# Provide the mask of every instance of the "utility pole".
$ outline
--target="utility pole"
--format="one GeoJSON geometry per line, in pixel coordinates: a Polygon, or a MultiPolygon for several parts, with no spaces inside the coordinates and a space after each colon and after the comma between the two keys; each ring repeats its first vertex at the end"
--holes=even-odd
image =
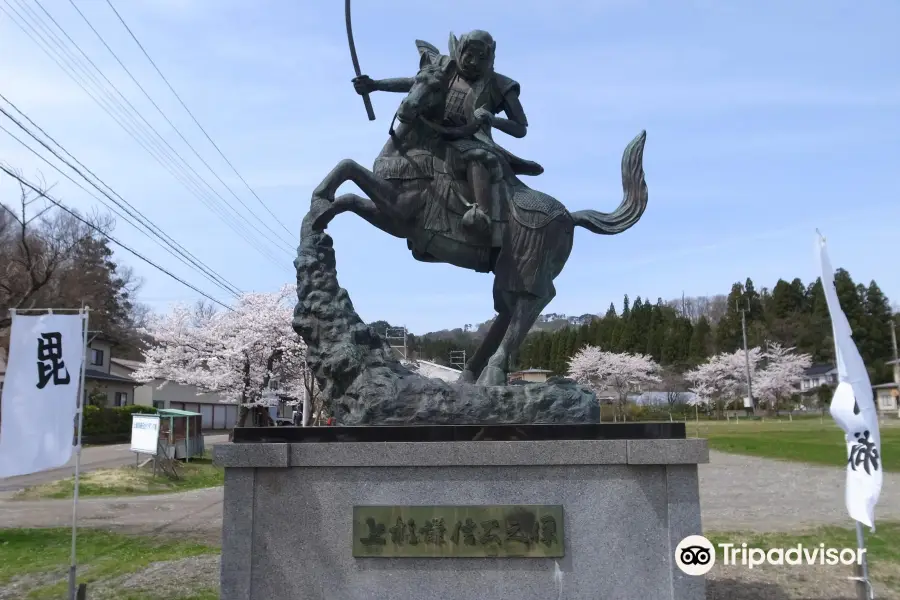
{"type": "Polygon", "coordinates": [[[891,322],[891,334],[894,365],[893,366],[894,382],[900,387],[900,359],[898,359],[898,347],[896,331],[896,325],[895,320],[892,315],[891,322]]]}
{"type": "Polygon", "coordinates": [[[736,309],[741,312],[742,326],[744,352],[745,354],[745,362],[747,381],[747,391],[750,404],[756,414],[756,404],[753,398],[752,391],[751,375],[749,359],[749,354],[747,338],[746,319],[746,314],[749,310],[749,299],[747,302],[747,308],[740,308],[736,300],[736,309]]]}

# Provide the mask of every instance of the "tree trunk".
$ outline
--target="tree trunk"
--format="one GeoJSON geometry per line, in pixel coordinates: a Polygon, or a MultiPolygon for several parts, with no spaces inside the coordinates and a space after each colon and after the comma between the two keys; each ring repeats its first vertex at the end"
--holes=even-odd
{"type": "Polygon", "coordinates": [[[237,427],[264,427],[273,426],[274,422],[268,412],[268,408],[261,406],[254,406],[250,407],[242,404],[240,411],[237,427]]]}

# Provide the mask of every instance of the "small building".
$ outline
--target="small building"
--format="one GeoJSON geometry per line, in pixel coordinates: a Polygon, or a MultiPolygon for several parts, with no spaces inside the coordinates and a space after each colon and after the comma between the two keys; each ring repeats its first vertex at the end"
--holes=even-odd
{"type": "Polygon", "coordinates": [[[875,404],[878,412],[884,414],[897,412],[900,394],[900,387],[895,383],[887,383],[873,386],[875,398],[875,404]]]}
{"type": "MultiPolygon", "coordinates": [[[[196,386],[179,384],[161,379],[156,379],[146,383],[135,382],[138,387],[134,390],[135,404],[154,407],[158,409],[172,409],[200,413],[202,417],[202,429],[207,430],[223,430],[233,428],[237,422],[238,414],[238,403],[226,401],[220,394],[201,392],[196,386]]],[[[142,362],[112,358],[112,373],[129,377],[142,366],[142,362]]]]}
{"type": "Polygon", "coordinates": [[[188,458],[200,456],[204,453],[204,438],[201,426],[202,417],[200,413],[173,409],[163,409],[158,411],[160,419],[159,439],[165,448],[170,458],[188,458]]]}
{"type": "Polygon", "coordinates": [[[813,392],[823,385],[835,386],[838,382],[838,370],[834,365],[828,364],[817,364],[810,367],[805,370],[799,384],[799,389],[800,393],[808,393],[813,392]]]}
{"type": "Polygon", "coordinates": [[[545,383],[550,375],[552,374],[552,371],[538,368],[530,368],[528,369],[509,373],[508,378],[509,383],[517,382],[528,383],[545,383]]]}
{"type": "Polygon", "coordinates": [[[408,367],[409,369],[426,378],[439,379],[449,382],[457,382],[462,372],[458,369],[438,364],[434,362],[421,360],[416,360],[412,361],[404,361],[404,366],[408,367]]]}
{"type": "Polygon", "coordinates": [[[116,374],[111,371],[113,349],[117,344],[113,341],[98,334],[89,340],[85,368],[85,405],[93,405],[103,407],[116,407],[134,405],[134,390],[139,384],[127,375],[116,374]]]}
{"type": "Polygon", "coordinates": [[[887,361],[886,364],[893,367],[893,375],[894,383],[900,385],[900,359],[896,360],[887,361]]]}

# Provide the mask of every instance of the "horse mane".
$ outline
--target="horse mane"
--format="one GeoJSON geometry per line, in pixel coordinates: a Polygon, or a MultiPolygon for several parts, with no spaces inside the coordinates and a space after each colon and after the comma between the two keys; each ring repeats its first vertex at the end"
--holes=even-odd
{"type": "Polygon", "coordinates": [[[420,68],[416,75],[416,79],[418,79],[422,76],[436,77],[440,77],[443,73],[445,66],[438,63],[429,62],[420,68]]]}

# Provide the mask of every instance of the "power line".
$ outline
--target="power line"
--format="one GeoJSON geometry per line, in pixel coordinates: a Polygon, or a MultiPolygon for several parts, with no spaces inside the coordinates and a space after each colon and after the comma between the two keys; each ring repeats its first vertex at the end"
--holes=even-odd
{"type": "Polygon", "coordinates": [[[148,264],[201,295],[213,302],[229,310],[233,310],[231,307],[211,296],[137,252],[83,218],[74,211],[38,188],[22,177],[15,173],[4,165],[0,164],[0,170],[21,183],[36,193],[40,195],[58,207],[95,231],[99,233],[117,245],[148,264]]]}
{"type": "MultiPolygon", "coordinates": [[[[191,268],[199,270],[200,274],[225,291],[237,297],[242,293],[239,289],[203,263],[164,232],[129,203],[119,196],[124,203],[133,209],[133,211],[124,207],[96,184],[47,145],[8,113],[0,106],[0,114],[3,114],[55,156],[111,201],[154,233],[160,240],[154,239],[144,230],[117,211],[101,198],[91,192],[4,127],[0,124],[0,129],[77,186],[100,202],[133,227],[191,268]]],[[[75,161],[118,196],[116,192],[73,157],[75,161]]],[[[41,131],[66,153],[72,156],[51,137],[39,127],[41,131]]],[[[18,111],[19,110],[0,93],[0,98],[4,99],[18,111]]]]}
{"type": "MultiPolygon", "coordinates": [[[[265,227],[274,235],[279,236],[280,240],[284,241],[280,236],[280,234],[276,232],[270,227],[251,210],[232,189],[228,184],[224,182],[208,163],[202,157],[172,122],[169,118],[156,103],[145,89],[132,74],[130,70],[123,63],[118,56],[106,42],[101,35],[77,6],[73,0],[69,0],[70,3],[106,48],[132,80],[165,120],[167,121],[172,128],[197,157],[218,180],[240,203],[252,215],[265,227]]],[[[146,52],[143,47],[125,23],[123,19],[111,4],[110,5],[113,11],[131,36],[138,44],[145,56],[149,59],[149,55],[146,52]]],[[[152,60],[149,60],[157,71],[162,77],[161,73],[152,60]]],[[[46,12],[39,0],[35,0],[36,3],[46,12]]],[[[273,218],[280,223],[275,215],[269,211],[273,218]]],[[[163,77],[170,89],[172,89],[167,80],[163,77]]],[[[263,204],[264,208],[268,209],[267,205],[263,204]]]]}
{"type": "MultiPolygon", "coordinates": [[[[224,283],[228,292],[238,295],[242,292],[236,287],[206,265],[190,252],[158,227],[138,209],[119,194],[90,169],[81,162],[56,140],[0,92],[0,98],[8,104],[20,115],[74,161],[129,208],[124,207],[96,184],[50,147],[25,126],[0,107],[0,112],[13,122],[22,130],[48,150],[59,160],[75,172],[112,202],[127,212],[134,218],[138,220],[150,230],[164,241],[167,246],[177,247],[176,251],[209,275],[224,283]]],[[[83,189],[81,185],[25,144],[13,136],[18,141],[46,163],[83,189]]],[[[137,229],[149,237],[143,230],[131,224],[137,229]]],[[[97,198],[102,203],[106,205],[101,198],[97,198]]]]}
{"type": "MultiPolygon", "coordinates": [[[[128,105],[132,110],[144,123],[162,142],[172,152],[168,153],[157,143],[156,146],[161,152],[170,156],[174,154],[184,165],[208,190],[203,190],[201,186],[192,180],[192,183],[198,186],[201,192],[208,195],[210,192],[220,200],[239,218],[255,229],[265,240],[269,237],[260,230],[254,224],[249,221],[211,186],[168,142],[158,131],[144,117],[106,76],[103,72],[90,58],[55,19],[43,6],[39,0],[34,0],[37,5],[50,20],[63,34],[75,48],[112,88],[128,105]]],[[[218,176],[205,162],[188,142],[177,128],[166,116],[150,97],[141,85],[133,76],[92,25],[76,6],[75,8],[91,29],[135,83],[144,94],[178,134],[214,175],[218,176]]],[[[13,0],[20,6],[28,12],[39,24],[56,42],[58,46],[67,51],[64,44],[59,39],[44,22],[43,18],[22,4],[22,0],[13,0]]],[[[190,179],[190,174],[176,161],[172,159],[175,163],[185,174],[190,179]]],[[[80,65],[88,75],[93,75],[81,63],[80,65]]],[[[288,245],[281,247],[289,251],[293,249],[288,245]]],[[[217,203],[215,199],[209,196],[210,200],[214,203],[217,203]]],[[[258,219],[258,217],[251,211],[252,215],[258,219]]],[[[127,110],[122,107],[123,111],[127,114],[127,110]]],[[[79,62],[76,56],[75,61],[79,62]]],[[[102,84],[97,85],[102,88],[102,84]]],[[[283,244],[283,240],[279,240],[283,244]]]]}
{"type": "MultiPolygon", "coordinates": [[[[0,10],[10,16],[11,20],[115,121],[146,151],[208,208],[217,215],[240,237],[274,264],[280,266],[278,260],[266,249],[256,243],[232,216],[216,205],[216,201],[192,179],[191,175],[158,142],[147,134],[148,142],[144,142],[140,137],[141,124],[137,122],[120,101],[111,95],[83,63],[69,52],[61,40],[42,23],[39,15],[36,19],[66,56],[60,55],[65,65],[54,55],[56,51],[48,49],[14,17],[0,5],[0,10]],[[80,67],[92,84],[109,99],[110,108],[86,87],[84,80],[74,67],[80,67]],[[116,107],[132,122],[135,132],[130,129],[113,111],[116,107]],[[165,159],[169,160],[174,166],[182,171],[183,175],[175,172],[165,159]],[[150,149],[155,146],[156,150],[150,149]]],[[[162,136],[143,117],[76,44],[76,48],[87,59],[114,90],[164,143],[171,148],[162,136]]],[[[6,4],[26,26],[40,38],[46,38],[6,0],[6,4]]],[[[181,161],[211,190],[211,186],[176,152],[172,149],[181,161]]],[[[247,220],[229,205],[239,218],[247,220]]],[[[51,46],[45,39],[44,44],[51,46]]]]}
{"type": "Polygon", "coordinates": [[[276,220],[289,235],[293,235],[273,213],[265,203],[250,186],[224,154],[217,144],[213,140],[188,108],[181,98],[166,78],[127,24],[113,5],[111,1],[107,0],[107,3],[134,41],[176,98],[197,126],[223,159],[241,180],[247,188],[272,217],[276,220]]]}
{"type": "MultiPolygon", "coordinates": [[[[47,50],[38,39],[23,27],[21,23],[0,5],[0,10],[7,14],[20,29],[46,54],[78,85],[115,121],[146,151],[181,183],[187,190],[195,195],[208,208],[213,212],[221,217],[225,223],[252,247],[265,257],[277,265],[277,261],[271,253],[265,252],[263,248],[255,244],[240,228],[236,221],[232,222],[228,220],[231,216],[215,205],[215,199],[212,205],[203,197],[203,190],[199,188],[195,182],[190,179],[190,175],[179,165],[174,160],[152,137],[149,141],[151,146],[154,144],[163,158],[160,158],[140,137],[140,130],[141,126],[128,112],[121,103],[110,94],[83,65],[79,64],[76,56],[74,59],[75,63],[83,69],[93,84],[112,101],[109,108],[86,87],[84,81],[78,73],[67,62],[67,66],[63,65],[52,52],[47,50]],[[130,119],[137,131],[133,133],[111,109],[116,109],[115,103],[125,115],[126,119],[130,119]],[[164,161],[166,157],[184,172],[186,176],[186,180],[176,172],[172,170],[171,166],[164,161]],[[191,188],[191,184],[197,186],[195,190],[191,188]]],[[[28,21],[23,18],[7,1],[7,6],[33,31],[40,37],[41,36],[28,21]]],[[[68,52],[55,35],[50,32],[64,52],[68,52]]],[[[113,84],[113,87],[118,94],[130,104],[113,84]]],[[[103,76],[102,72],[99,73],[103,76]]]]}

